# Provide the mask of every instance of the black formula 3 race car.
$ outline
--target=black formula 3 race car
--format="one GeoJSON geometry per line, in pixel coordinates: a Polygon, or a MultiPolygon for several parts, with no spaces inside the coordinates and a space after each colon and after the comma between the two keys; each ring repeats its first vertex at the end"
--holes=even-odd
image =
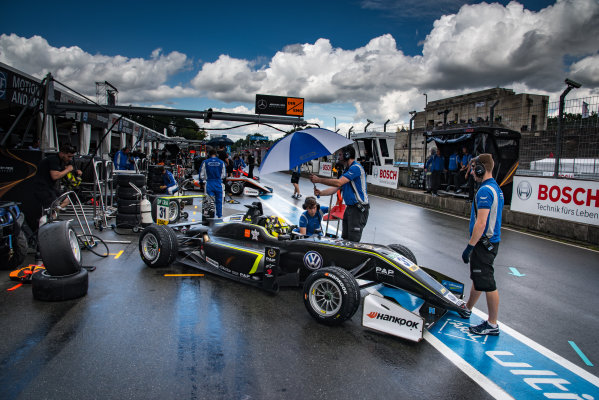
{"type": "Polygon", "coordinates": [[[362,326],[413,341],[421,341],[424,330],[430,327],[448,311],[455,312],[465,319],[471,314],[462,299],[464,288],[463,284],[438,272],[418,266],[414,254],[406,247],[398,244],[382,245],[353,242],[335,238],[318,236],[306,237],[293,233],[293,228],[277,216],[264,216],[260,201],[247,206],[247,212],[220,219],[211,220],[208,226],[183,224],[167,225],[152,225],[145,228],[139,238],[139,251],[142,259],[149,267],[164,267],[177,262],[273,292],[284,286],[300,286],[303,282],[303,299],[307,310],[318,322],[329,325],[337,325],[350,318],[357,312],[364,293],[362,326]]]}

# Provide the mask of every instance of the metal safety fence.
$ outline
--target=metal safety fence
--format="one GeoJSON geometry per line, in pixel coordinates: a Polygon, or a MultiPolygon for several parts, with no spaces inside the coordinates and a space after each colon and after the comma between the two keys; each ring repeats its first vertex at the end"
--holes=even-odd
{"type": "Polygon", "coordinates": [[[522,136],[519,153],[520,164],[517,174],[532,176],[554,176],[556,160],[559,160],[559,176],[582,179],[599,180],[599,96],[595,96],[568,100],[564,101],[562,120],[559,120],[559,101],[548,102],[547,117],[543,129],[527,130],[521,129],[522,136]]]}

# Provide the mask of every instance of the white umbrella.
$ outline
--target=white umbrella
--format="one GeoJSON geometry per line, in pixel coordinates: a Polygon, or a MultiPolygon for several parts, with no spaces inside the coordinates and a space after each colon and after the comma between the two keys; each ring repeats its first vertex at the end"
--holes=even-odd
{"type": "Polygon", "coordinates": [[[297,166],[319,157],[330,155],[340,148],[353,144],[353,141],[335,132],[326,129],[318,128],[308,128],[288,135],[272,146],[263,159],[259,169],[261,174],[267,174],[273,172],[293,169],[297,166]]]}

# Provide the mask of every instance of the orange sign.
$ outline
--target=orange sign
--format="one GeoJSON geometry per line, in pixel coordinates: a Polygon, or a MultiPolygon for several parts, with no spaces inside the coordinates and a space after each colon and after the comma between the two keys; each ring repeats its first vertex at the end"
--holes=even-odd
{"type": "Polygon", "coordinates": [[[300,98],[289,98],[288,96],[287,101],[287,107],[286,115],[303,116],[304,114],[304,99],[300,98]]]}

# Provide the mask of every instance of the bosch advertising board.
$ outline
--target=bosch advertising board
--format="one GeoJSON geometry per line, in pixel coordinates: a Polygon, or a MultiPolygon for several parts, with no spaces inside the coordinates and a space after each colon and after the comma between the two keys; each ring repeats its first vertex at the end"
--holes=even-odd
{"type": "Polygon", "coordinates": [[[333,176],[332,175],[332,167],[333,167],[332,163],[328,162],[320,162],[319,169],[319,175],[329,177],[333,176]]]}
{"type": "Polygon", "coordinates": [[[372,176],[368,176],[368,182],[375,185],[387,187],[395,189],[398,185],[399,171],[399,167],[383,166],[374,166],[372,176]]]}
{"type": "Polygon", "coordinates": [[[302,98],[289,97],[265,95],[256,94],[255,113],[258,114],[264,114],[286,116],[291,116],[304,117],[304,99],[302,98]]]}
{"type": "Polygon", "coordinates": [[[537,215],[594,225],[599,225],[599,182],[593,181],[554,179],[535,177],[515,176],[514,180],[511,210],[537,215]]]}

